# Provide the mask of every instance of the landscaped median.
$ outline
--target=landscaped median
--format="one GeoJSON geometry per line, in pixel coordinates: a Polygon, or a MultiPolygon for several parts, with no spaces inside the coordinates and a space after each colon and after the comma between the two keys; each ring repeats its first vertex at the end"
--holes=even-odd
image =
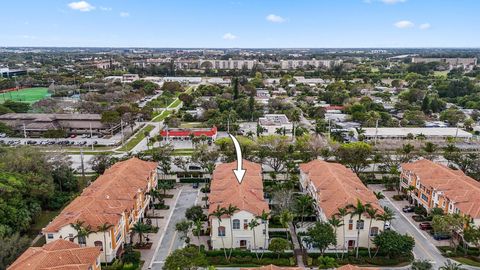
{"type": "Polygon", "coordinates": [[[461,244],[456,248],[454,248],[450,246],[442,246],[437,248],[441,251],[441,252],[443,256],[450,258],[463,264],[478,267],[480,267],[480,249],[476,248],[470,248],[466,250],[464,248],[461,244]]]}
{"type": "Polygon", "coordinates": [[[154,125],[147,125],[147,126],[141,129],[136,133],[134,137],[130,139],[127,143],[117,150],[119,151],[123,151],[127,152],[130,151],[145,138],[145,134],[146,132],[150,133],[155,127],[154,125]]]}
{"type": "Polygon", "coordinates": [[[162,121],[171,114],[171,111],[165,110],[163,112],[156,116],[150,121],[155,122],[160,122],[162,121]]]}

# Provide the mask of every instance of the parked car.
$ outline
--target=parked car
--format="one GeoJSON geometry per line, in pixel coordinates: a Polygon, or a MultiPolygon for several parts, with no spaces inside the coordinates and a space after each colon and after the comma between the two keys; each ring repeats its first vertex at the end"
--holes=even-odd
{"type": "Polygon", "coordinates": [[[199,184],[200,183],[196,182],[192,184],[192,186],[195,190],[196,189],[199,187],[199,184]]]}
{"type": "Polygon", "coordinates": [[[391,222],[390,221],[386,221],[384,225],[384,230],[390,230],[391,228],[391,222]]]}
{"type": "Polygon", "coordinates": [[[432,227],[431,223],[427,222],[423,222],[419,224],[419,228],[422,230],[431,230],[432,228],[432,227]]]}
{"type": "Polygon", "coordinates": [[[76,138],[77,135],[76,134],[72,134],[71,133],[70,138],[76,138]]]}
{"type": "Polygon", "coordinates": [[[438,241],[443,240],[447,240],[451,238],[451,236],[450,235],[442,234],[435,234],[434,233],[433,238],[438,241]]]}
{"type": "Polygon", "coordinates": [[[5,138],[6,137],[6,133],[0,133],[0,138],[5,138]]]}
{"type": "Polygon", "coordinates": [[[410,205],[408,206],[406,206],[402,208],[402,211],[405,213],[410,213],[414,212],[415,208],[414,206],[410,205]]]}

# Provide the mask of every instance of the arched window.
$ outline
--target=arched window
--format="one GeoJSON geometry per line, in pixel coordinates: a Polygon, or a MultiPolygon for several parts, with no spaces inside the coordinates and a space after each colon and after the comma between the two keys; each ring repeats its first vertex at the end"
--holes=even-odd
{"type": "Polygon", "coordinates": [[[219,228],[218,226],[218,236],[224,236],[226,235],[225,231],[225,227],[224,226],[220,226],[219,228]]]}
{"type": "Polygon", "coordinates": [[[95,247],[100,247],[100,250],[103,251],[103,245],[102,241],[95,241],[94,244],[95,247]]]}
{"type": "Polygon", "coordinates": [[[371,227],[370,232],[370,236],[374,237],[374,236],[378,235],[379,229],[378,227],[371,227]]]}
{"type": "Polygon", "coordinates": [[[240,229],[240,221],[239,219],[235,219],[232,221],[233,227],[233,229],[240,229]]]}

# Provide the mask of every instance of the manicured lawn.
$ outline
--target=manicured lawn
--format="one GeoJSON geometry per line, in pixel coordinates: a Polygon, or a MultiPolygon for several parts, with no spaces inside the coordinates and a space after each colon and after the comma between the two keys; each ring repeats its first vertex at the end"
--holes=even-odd
{"type": "Polygon", "coordinates": [[[13,91],[5,93],[0,94],[0,103],[2,103],[6,101],[7,100],[11,100],[24,102],[29,103],[34,103],[47,97],[51,95],[48,92],[48,88],[38,87],[36,88],[27,88],[16,91],[13,91]]]}
{"type": "Polygon", "coordinates": [[[476,267],[480,267],[480,262],[476,261],[473,260],[468,258],[462,257],[454,257],[453,259],[465,265],[475,266],[476,267]]]}
{"type": "Polygon", "coordinates": [[[168,106],[168,108],[174,108],[178,107],[181,103],[182,101],[177,98],[177,99],[168,106]]]}
{"type": "Polygon", "coordinates": [[[160,122],[162,121],[171,114],[171,111],[163,111],[163,112],[152,119],[153,122],[160,122]]]}
{"type": "Polygon", "coordinates": [[[180,128],[195,128],[203,126],[201,122],[183,122],[180,126],[180,128]]]}
{"type": "Polygon", "coordinates": [[[177,156],[191,156],[193,153],[194,149],[176,149],[174,150],[172,155],[177,156]]]}
{"type": "Polygon", "coordinates": [[[139,130],[134,137],[129,140],[124,146],[119,149],[121,151],[129,151],[132,149],[145,138],[145,132],[151,132],[155,127],[152,125],[147,125],[147,126],[139,130]]]}

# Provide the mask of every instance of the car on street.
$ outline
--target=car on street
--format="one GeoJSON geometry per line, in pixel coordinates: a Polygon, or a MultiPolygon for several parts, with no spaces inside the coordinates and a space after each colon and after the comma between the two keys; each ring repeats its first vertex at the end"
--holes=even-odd
{"type": "Polygon", "coordinates": [[[196,189],[199,187],[199,184],[200,183],[196,182],[192,184],[192,186],[195,190],[196,189]]]}
{"type": "Polygon", "coordinates": [[[422,230],[431,230],[432,228],[432,227],[431,223],[427,222],[423,222],[419,224],[419,228],[422,230]]]}
{"type": "Polygon", "coordinates": [[[433,238],[438,241],[443,240],[447,240],[451,238],[451,236],[446,234],[435,234],[434,233],[433,238]]]}
{"type": "Polygon", "coordinates": [[[404,213],[411,213],[415,211],[415,207],[411,205],[410,205],[403,207],[402,210],[404,213]]]}

